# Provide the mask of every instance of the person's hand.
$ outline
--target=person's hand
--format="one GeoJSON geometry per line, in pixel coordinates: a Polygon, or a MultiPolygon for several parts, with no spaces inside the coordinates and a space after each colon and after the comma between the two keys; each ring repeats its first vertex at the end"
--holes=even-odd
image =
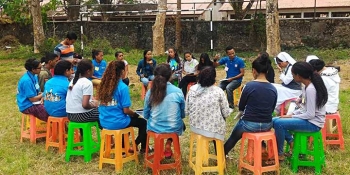
{"type": "Polygon", "coordinates": [[[142,74],[139,76],[142,78],[144,78],[144,75],[142,74]]]}
{"type": "Polygon", "coordinates": [[[153,64],[153,62],[154,61],[150,60],[146,62],[149,64],[153,64]]]}
{"type": "Polygon", "coordinates": [[[292,116],[292,114],[289,114],[280,116],[282,118],[291,118],[292,116]]]}
{"type": "Polygon", "coordinates": [[[215,55],[213,60],[216,62],[220,57],[220,54],[217,54],[215,55]]]}
{"type": "Polygon", "coordinates": [[[280,74],[282,72],[282,68],[281,67],[277,65],[277,69],[278,67],[280,74]]]}
{"type": "Polygon", "coordinates": [[[231,82],[233,81],[233,78],[227,78],[229,79],[226,81],[231,82]]]}
{"type": "Polygon", "coordinates": [[[133,116],[132,117],[138,118],[140,115],[135,112],[133,116]]]}
{"type": "Polygon", "coordinates": [[[99,104],[97,100],[92,100],[90,103],[92,104],[93,108],[97,108],[99,104]]]}
{"type": "Polygon", "coordinates": [[[187,72],[185,71],[181,72],[184,74],[182,75],[187,75],[187,72]]]}

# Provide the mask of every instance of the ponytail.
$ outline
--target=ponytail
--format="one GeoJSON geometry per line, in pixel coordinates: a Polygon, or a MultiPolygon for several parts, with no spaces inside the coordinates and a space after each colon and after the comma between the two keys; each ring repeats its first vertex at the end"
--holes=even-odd
{"type": "Polygon", "coordinates": [[[159,105],[164,99],[166,95],[167,87],[167,83],[169,80],[171,76],[171,70],[169,65],[164,63],[159,65],[155,68],[154,73],[155,78],[154,78],[151,90],[150,99],[149,97],[149,102],[152,107],[155,106],[159,105]]]}
{"type": "Polygon", "coordinates": [[[74,85],[75,85],[79,78],[81,73],[80,74],[80,70],[78,66],[76,73],[75,71],[75,75],[73,79],[73,82],[71,86],[69,86],[69,88],[71,91],[74,85]]]}
{"type": "Polygon", "coordinates": [[[316,94],[317,98],[316,99],[316,105],[319,109],[320,108],[326,104],[328,100],[328,95],[327,90],[323,81],[321,77],[317,72],[313,72],[313,74],[311,76],[311,82],[313,83],[317,93],[316,94]]]}
{"type": "Polygon", "coordinates": [[[71,91],[73,87],[76,83],[80,77],[80,76],[84,76],[88,70],[92,70],[93,68],[92,61],[88,59],[83,59],[78,63],[77,67],[77,71],[75,73],[75,77],[73,79],[72,86],[69,86],[69,88],[71,91]]]}

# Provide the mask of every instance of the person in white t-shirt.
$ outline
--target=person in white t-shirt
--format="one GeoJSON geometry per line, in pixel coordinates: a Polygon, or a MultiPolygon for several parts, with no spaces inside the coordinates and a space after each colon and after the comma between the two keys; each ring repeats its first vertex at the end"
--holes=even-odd
{"type": "Polygon", "coordinates": [[[93,74],[93,68],[92,61],[88,59],[83,59],[78,63],[77,70],[75,76],[69,85],[69,89],[67,93],[66,100],[66,110],[69,120],[75,122],[92,122],[96,121],[99,122],[99,118],[98,103],[96,100],[93,100],[93,84],[89,79],[93,74]]]}
{"type": "Polygon", "coordinates": [[[130,83],[128,76],[128,63],[124,58],[123,52],[119,51],[118,50],[115,54],[115,56],[116,60],[123,61],[125,65],[125,69],[124,74],[122,78],[122,80],[128,87],[129,85],[129,81],[130,83]]]}
{"type": "Polygon", "coordinates": [[[185,97],[186,97],[187,91],[187,87],[190,82],[196,82],[197,80],[197,67],[199,63],[193,56],[191,52],[185,52],[184,57],[185,57],[184,66],[183,73],[184,77],[181,80],[179,84],[179,88],[183,90],[182,91],[185,97]]]}

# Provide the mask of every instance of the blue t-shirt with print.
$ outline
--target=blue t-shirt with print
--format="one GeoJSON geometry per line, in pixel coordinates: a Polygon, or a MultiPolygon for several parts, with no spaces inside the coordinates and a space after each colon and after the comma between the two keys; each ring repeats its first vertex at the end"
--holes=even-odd
{"type": "Polygon", "coordinates": [[[170,59],[169,64],[172,71],[176,71],[178,68],[178,64],[174,58],[172,59],[170,59]]]}
{"type": "Polygon", "coordinates": [[[108,104],[100,104],[98,109],[100,114],[99,117],[101,126],[106,129],[112,130],[116,130],[125,128],[130,124],[130,120],[131,120],[129,116],[123,112],[123,108],[127,108],[131,106],[131,101],[129,91],[129,87],[120,79],[117,87],[114,91],[112,99],[108,104]]]}
{"type": "MultiPolygon", "coordinates": [[[[236,56],[231,60],[228,56],[221,58],[219,62],[217,62],[221,65],[223,65],[225,64],[226,69],[228,68],[227,72],[226,70],[227,75],[226,78],[229,78],[237,76],[239,73],[240,75],[240,69],[241,69],[245,68],[245,64],[243,60],[240,58],[236,56]]],[[[240,82],[241,82],[243,77],[242,77],[238,79],[236,80],[240,82]]]]}
{"type": "Polygon", "coordinates": [[[45,83],[43,96],[44,102],[44,106],[46,110],[50,116],[59,117],[65,117],[67,116],[66,109],[66,99],[69,83],[69,81],[67,77],[60,75],[54,75],[54,77],[50,79],[45,83]]]}
{"type": "Polygon", "coordinates": [[[92,63],[94,67],[94,71],[93,76],[97,77],[98,78],[102,78],[103,74],[105,71],[107,66],[107,62],[104,60],[103,60],[99,63],[95,60],[97,59],[93,59],[92,62],[92,63]]]}
{"type": "Polygon", "coordinates": [[[32,106],[33,106],[33,103],[28,99],[37,96],[40,91],[40,87],[38,83],[38,76],[36,75],[34,75],[28,71],[20,78],[20,79],[18,83],[16,99],[20,112],[22,112],[32,106]]]}

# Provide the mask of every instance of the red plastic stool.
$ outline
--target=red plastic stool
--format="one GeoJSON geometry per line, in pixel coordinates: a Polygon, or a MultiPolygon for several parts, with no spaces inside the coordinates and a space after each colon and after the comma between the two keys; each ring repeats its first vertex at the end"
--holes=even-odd
{"type": "Polygon", "coordinates": [[[187,87],[187,91],[189,91],[190,87],[196,84],[198,82],[190,82],[187,87]]]}
{"type": "Polygon", "coordinates": [[[145,157],[145,167],[149,167],[152,169],[153,175],[159,174],[161,170],[172,169],[176,169],[177,173],[177,174],[181,174],[181,154],[180,149],[179,138],[177,134],[175,133],[159,134],[148,130],[147,135],[147,141],[145,157]],[[175,161],[174,163],[166,164],[161,164],[161,160],[165,158],[164,153],[164,140],[172,137],[173,141],[174,153],[172,157],[173,157],[175,161]],[[154,152],[151,156],[149,153],[149,144],[150,138],[153,138],[155,147],[154,148],[154,152]]]}
{"type": "MultiPolygon", "coordinates": [[[[146,94],[146,90],[144,85],[143,84],[142,82],[141,85],[142,83],[141,88],[141,100],[144,100],[146,94]]],[[[148,85],[148,89],[150,89],[152,86],[152,81],[149,81],[148,85]]]]}
{"type": "Polygon", "coordinates": [[[31,143],[36,143],[36,139],[46,137],[46,122],[42,121],[38,119],[33,115],[29,114],[23,114],[22,117],[21,131],[21,135],[20,142],[23,142],[23,138],[29,138],[31,143]]]}
{"type": "Polygon", "coordinates": [[[50,146],[55,147],[56,147],[59,149],[59,153],[63,153],[65,151],[66,147],[66,140],[67,136],[66,131],[66,127],[68,123],[69,122],[68,117],[55,117],[49,116],[47,124],[46,143],[45,149],[47,152],[50,146]],[[57,139],[58,136],[58,141],[57,139]]]}
{"type": "Polygon", "coordinates": [[[290,98],[292,99],[285,100],[280,106],[280,116],[285,115],[285,110],[287,109],[285,109],[287,105],[288,104],[293,101],[297,100],[297,98],[290,98]]]}
{"type": "Polygon", "coordinates": [[[325,147],[327,145],[338,145],[341,147],[339,148],[343,150],[345,149],[344,142],[342,127],[341,121],[340,119],[340,115],[338,111],[337,113],[333,114],[327,114],[326,117],[326,121],[325,125],[322,129],[322,135],[325,147]],[[327,130],[326,126],[328,125],[328,122],[332,122],[333,118],[336,122],[337,129],[337,133],[328,133],[327,130]],[[330,137],[336,138],[336,140],[331,140],[327,138],[330,137]]]}
{"type": "Polygon", "coordinates": [[[248,169],[254,173],[254,175],[259,175],[265,172],[273,171],[277,171],[277,174],[279,174],[279,162],[277,148],[277,144],[275,136],[275,134],[272,130],[267,132],[251,133],[243,133],[243,134],[241,142],[240,157],[239,164],[238,170],[239,168],[239,174],[242,170],[242,168],[248,169]],[[268,150],[268,158],[270,159],[274,159],[276,164],[267,166],[262,166],[262,141],[263,141],[267,140],[268,142],[267,148],[268,150]],[[246,139],[248,139],[248,144],[247,153],[245,156],[245,153],[244,148],[246,139]],[[244,161],[245,158],[247,162],[244,161]],[[253,163],[253,165],[250,164],[253,163]]]}

